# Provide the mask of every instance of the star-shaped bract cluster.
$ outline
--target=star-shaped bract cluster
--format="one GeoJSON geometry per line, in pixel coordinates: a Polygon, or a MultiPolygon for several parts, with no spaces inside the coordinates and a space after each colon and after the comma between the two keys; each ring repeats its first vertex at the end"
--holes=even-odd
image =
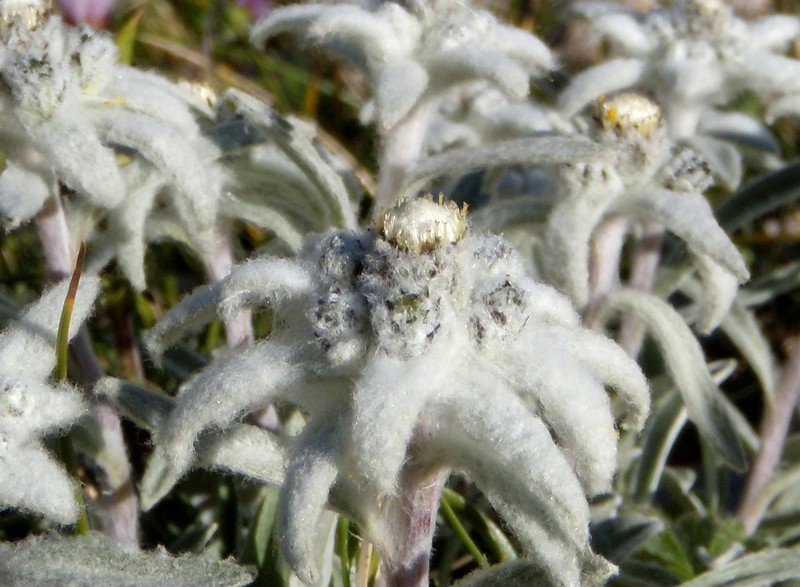
{"type": "Polygon", "coordinates": [[[193,445],[204,430],[230,427],[236,417],[272,402],[294,404],[305,414],[308,422],[290,450],[281,495],[280,535],[286,557],[303,580],[313,580],[311,528],[329,503],[356,519],[389,560],[398,549],[397,525],[402,514],[402,494],[410,479],[427,479],[438,471],[461,470],[476,482],[516,534],[526,553],[540,560],[558,584],[575,584],[588,550],[588,496],[608,490],[615,469],[617,433],[607,386],[619,395],[623,423],[640,428],[649,406],[647,384],[637,365],[609,339],[581,328],[578,317],[565,297],[526,275],[522,258],[501,237],[465,234],[433,224],[447,221],[458,227],[460,210],[428,200],[414,200],[390,210],[394,228],[389,232],[334,232],[312,239],[297,262],[262,257],[239,266],[220,284],[199,290],[172,309],[150,334],[150,345],[157,355],[183,335],[219,314],[227,317],[244,306],[269,305],[276,318],[271,338],[213,363],[182,386],[175,408],[156,436],[157,446],[142,484],[145,507],[160,499],[193,463],[193,445]],[[450,221],[442,219],[442,209],[455,215],[450,221]],[[396,227],[419,233],[400,235],[396,227]],[[432,246],[408,246],[423,240],[432,246]]]}
{"type": "Polygon", "coordinates": [[[0,52],[0,121],[0,143],[8,161],[0,179],[0,216],[11,229],[35,216],[63,184],[77,196],[65,210],[74,229],[85,239],[92,239],[98,216],[108,218],[109,231],[95,253],[105,261],[115,256],[135,287],[144,288],[143,261],[146,234],[145,220],[156,220],[161,207],[174,216],[191,243],[201,251],[213,248],[217,205],[222,175],[212,163],[219,153],[215,145],[203,137],[198,120],[212,115],[209,105],[198,93],[159,76],[118,63],[117,50],[112,38],[86,26],[70,27],[58,17],[37,13],[31,22],[16,16],[3,25],[0,52]]]}

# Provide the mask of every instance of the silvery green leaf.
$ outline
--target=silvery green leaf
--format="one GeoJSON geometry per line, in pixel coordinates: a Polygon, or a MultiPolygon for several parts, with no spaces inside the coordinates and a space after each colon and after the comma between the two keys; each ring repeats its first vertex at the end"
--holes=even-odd
{"type": "Polygon", "coordinates": [[[32,218],[37,214],[51,194],[50,189],[41,176],[28,170],[12,161],[6,161],[5,168],[0,176],[0,218],[9,229],[13,229],[32,218]]]}
{"type": "Polygon", "coordinates": [[[589,103],[601,96],[634,86],[640,81],[646,70],[646,65],[644,61],[637,59],[613,59],[586,70],[575,76],[567,87],[563,90],[558,99],[558,109],[566,117],[573,117],[589,103]]]}
{"type": "Polygon", "coordinates": [[[121,548],[110,539],[98,533],[91,533],[83,536],[69,537],[54,535],[33,537],[17,543],[0,543],[0,580],[9,587],[22,587],[30,585],[69,585],[77,587],[112,585],[123,587],[157,587],[167,585],[178,587],[239,587],[249,584],[254,577],[250,571],[230,561],[216,561],[190,554],[174,557],[162,549],[151,552],[121,548]]]}
{"type": "Polygon", "coordinates": [[[770,273],[750,283],[740,290],[739,302],[746,308],[762,305],[785,293],[790,292],[800,287],[800,261],[794,261],[779,267],[770,273]]]}
{"type": "Polygon", "coordinates": [[[165,394],[149,389],[136,383],[111,377],[105,377],[99,381],[95,388],[95,392],[111,399],[119,413],[143,429],[153,432],[162,426],[174,406],[174,400],[165,394]]]}
{"type": "Polygon", "coordinates": [[[400,121],[407,116],[423,94],[428,86],[429,80],[429,74],[421,65],[413,61],[399,61],[385,65],[380,74],[376,84],[375,95],[375,105],[377,113],[377,123],[381,134],[386,133],[400,121]]]}
{"type": "Polygon", "coordinates": [[[749,272],[741,255],[718,223],[708,202],[702,194],[698,193],[675,192],[670,190],[655,189],[648,192],[646,196],[627,198],[615,207],[619,210],[639,215],[644,218],[655,220],[664,225],[666,229],[680,237],[687,245],[690,251],[696,255],[706,255],[727,270],[741,282],[749,280],[749,272]]]}
{"type": "Polygon", "coordinates": [[[235,90],[229,90],[221,99],[231,105],[236,113],[244,117],[247,122],[274,142],[306,175],[313,183],[335,214],[336,219],[342,228],[354,229],[356,225],[356,217],[345,185],[341,178],[318,153],[300,121],[282,117],[266,105],[243,93],[235,90]]]}
{"type": "Polygon", "coordinates": [[[532,585],[548,586],[552,584],[546,571],[534,561],[521,559],[494,566],[485,570],[476,571],[455,583],[455,587],[490,587],[501,585],[512,587],[526,587],[532,585]]]}
{"type": "Polygon", "coordinates": [[[720,180],[727,189],[734,190],[740,185],[743,174],[742,156],[733,144],[710,136],[693,136],[683,140],[688,145],[705,159],[714,175],[720,180]]]}
{"type": "Polygon", "coordinates": [[[489,205],[481,207],[474,211],[470,211],[470,217],[474,226],[481,230],[498,233],[502,233],[505,228],[514,224],[543,224],[547,219],[553,205],[552,199],[544,198],[538,198],[534,196],[521,196],[505,200],[497,199],[489,205]]]}
{"type": "Polygon", "coordinates": [[[635,490],[635,496],[639,499],[646,499],[653,495],[658,488],[668,457],[679,434],[688,420],[688,416],[682,399],[679,394],[669,394],[656,403],[643,433],[644,443],[637,467],[635,490]]]}
{"type": "Polygon", "coordinates": [[[649,539],[663,531],[664,523],[658,518],[632,513],[634,514],[623,514],[592,524],[591,528],[593,548],[609,560],[618,564],[627,558],[649,539]]]}
{"type": "Polygon", "coordinates": [[[588,140],[581,138],[547,135],[542,135],[534,137],[515,139],[498,143],[452,150],[425,158],[409,170],[403,186],[399,193],[403,195],[415,194],[425,183],[438,176],[449,174],[463,174],[475,170],[517,164],[540,165],[555,165],[567,163],[607,161],[613,159],[613,154],[604,148],[588,140]]]}
{"type": "Polygon", "coordinates": [[[734,302],[730,311],[723,320],[720,326],[725,335],[731,340],[750,366],[758,379],[762,389],[766,403],[770,405],[774,403],[776,383],[776,376],[778,369],[771,347],[753,313],[738,302],[734,302]]]}
{"type": "Polygon", "coordinates": [[[726,268],[705,254],[694,254],[692,261],[698,273],[699,283],[699,288],[693,288],[694,282],[691,278],[680,288],[696,299],[699,315],[695,323],[697,329],[701,334],[706,335],[716,329],[727,314],[737,294],[739,285],[738,279],[726,268]]]}
{"type": "Polygon", "coordinates": [[[759,552],[748,554],[719,569],[714,569],[707,572],[690,581],[683,583],[684,587],[770,587],[784,581],[796,580],[800,573],[800,547],[791,548],[769,548],[759,552]]]}
{"type": "MultiPolygon", "coordinates": [[[[133,148],[149,161],[173,184],[177,194],[172,201],[180,217],[188,228],[193,240],[203,248],[210,249],[213,245],[213,227],[216,217],[219,192],[219,179],[209,172],[208,162],[201,159],[203,154],[199,141],[191,141],[166,125],[141,114],[117,110],[101,116],[96,113],[95,118],[106,139],[118,144],[133,148]]],[[[206,153],[210,160],[211,153],[206,153]]]]}
{"type": "Polygon", "coordinates": [[[698,130],[713,137],[756,149],[777,154],[781,154],[781,146],[769,129],[759,120],[749,115],[739,112],[723,112],[715,110],[710,110],[703,115],[698,130]]]}
{"type": "Polygon", "coordinates": [[[489,80],[513,99],[520,100],[527,96],[529,91],[529,73],[510,57],[483,47],[459,47],[446,51],[440,51],[430,56],[422,56],[421,60],[428,72],[432,83],[440,87],[449,87],[462,82],[483,79],[489,80]]]}
{"type": "Polygon", "coordinates": [[[293,253],[299,252],[302,247],[303,239],[303,233],[294,226],[280,210],[273,208],[265,203],[252,203],[236,198],[230,193],[226,193],[221,197],[220,208],[221,214],[232,219],[239,218],[245,218],[257,226],[268,230],[274,233],[276,238],[280,239],[289,249],[293,253]]]}
{"type": "Polygon", "coordinates": [[[734,232],[756,219],[795,201],[800,195],[800,162],[787,165],[781,169],[761,176],[743,186],[719,205],[715,211],[715,215],[723,228],[729,232],[734,232]]]}
{"type": "Polygon", "coordinates": [[[701,347],[679,314],[665,302],[650,294],[631,290],[619,290],[610,294],[608,300],[609,308],[617,312],[632,313],[642,320],[656,341],[664,358],[665,365],[683,398],[690,418],[697,426],[699,430],[719,452],[729,465],[736,470],[745,470],[747,461],[743,447],[727,408],[720,398],[721,393],[708,371],[701,347]]]}

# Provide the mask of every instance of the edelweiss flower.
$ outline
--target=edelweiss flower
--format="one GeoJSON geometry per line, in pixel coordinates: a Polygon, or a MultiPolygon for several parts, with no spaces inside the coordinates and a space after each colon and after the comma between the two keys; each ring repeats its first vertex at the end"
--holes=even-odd
{"type": "Polygon", "coordinates": [[[469,82],[483,80],[518,101],[528,95],[530,77],[553,68],[556,62],[549,49],[534,36],[517,28],[501,24],[489,13],[452,0],[440,0],[430,3],[413,3],[414,10],[407,9],[396,2],[377,2],[367,6],[348,4],[306,4],[276,9],[254,26],[251,37],[254,43],[262,45],[267,38],[286,33],[301,35],[307,42],[336,51],[365,70],[374,100],[364,113],[374,117],[383,140],[377,201],[378,208],[392,206],[399,196],[398,190],[408,169],[422,156],[423,144],[429,121],[441,98],[451,90],[469,82]]]}
{"type": "Polygon", "coordinates": [[[279,531],[285,556],[304,581],[314,582],[313,531],[328,502],[355,519],[381,552],[389,575],[425,578],[439,492],[451,468],[463,471],[480,487],[516,535],[526,554],[536,559],[558,585],[578,585],[581,566],[593,557],[588,545],[588,507],[586,496],[609,490],[615,467],[617,433],[605,385],[619,393],[626,424],[639,429],[649,408],[647,385],[637,365],[609,339],[580,327],[579,318],[565,298],[526,275],[522,258],[500,237],[468,234],[463,211],[451,203],[436,203],[430,198],[406,201],[386,212],[376,232],[332,232],[313,239],[297,261],[261,257],[235,268],[223,282],[197,291],[170,311],[151,333],[149,343],[156,356],[184,334],[217,315],[230,316],[245,306],[269,305],[276,317],[271,338],[211,364],[182,387],[174,409],[156,436],[157,445],[141,487],[145,508],[161,498],[192,464],[194,444],[203,431],[229,427],[240,415],[272,402],[295,404],[308,418],[304,430],[292,442],[281,492],[279,531]]]}
{"type": "MultiPolygon", "coordinates": [[[[41,444],[40,436],[62,430],[70,426],[86,409],[80,393],[63,383],[55,387],[47,383],[56,362],[55,341],[62,308],[67,294],[68,282],[63,282],[45,293],[21,315],[19,319],[0,334],[0,508],[11,507],[42,514],[56,522],[66,524],[74,521],[79,513],[75,498],[76,484],[41,444]]],[[[73,336],[89,313],[99,287],[99,279],[83,276],[74,307],[68,335],[73,336]]]]}
{"type": "MultiPolygon", "coordinates": [[[[547,223],[541,260],[544,277],[582,308],[591,300],[593,286],[601,296],[612,284],[593,284],[589,271],[592,248],[602,246],[592,241],[601,223],[617,217],[627,218],[637,224],[658,223],[685,242],[703,284],[705,297],[699,325],[703,333],[714,329],[727,311],[739,284],[749,279],[749,273],[741,255],[717,222],[703,193],[711,182],[705,162],[689,149],[675,147],[667,137],[660,118],[660,109],[654,102],[638,94],[624,93],[611,99],[599,101],[597,138],[601,143],[613,147],[620,157],[615,164],[587,164],[566,166],[560,171],[564,194],[556,201],[547,223]]],[[[611,262],[615,271],[619,263],[611,262]]]]}
{"type": "Polygon", "coordinates": [[[716,110],[746,90],[754,92],[764,99],[768,107],[766,120],[772,122],[777,116],[800,113],[800,62],[785,55],[792,39],[800,35],[800,18],[786,15],[771,15],[752,22],[739,20],[723,0],[681,0],[668,12],[658,9],[643,17],[621,7],[588,3],[577,7],[590,21],[590,30],[598,37],[609,40],[614,58],[578,74],[560,96],[559,105],[565,116],[571,116],[597,97],[626,89],[645,89],[654,92],[662,106],[669,131],[673,138],[686,140],[708,160],[714,170],[729,187],[735,188],[741,178],[741,164],[737,149],[719,139],[730,140],[742,147],[753,147],[774,155],[780,152],[777,142],[759,121],[741,113],[727,113],[716,110]]]}
{"type": "MultiPolygon", "coordinates": [[[[210,250],[214,244],[214,228],[221,177],[210,162],[217,157],[217,148],[201,135],[196,115],[211,116],[210,107],[189,90],[158,76],[117,63],[117,51],[112,38],[85,27],[69,27],[58,17],[41,18],[30,28],[17,19],[2,28],[2,45],[0,49],[0,122],[0,145],[8,160],[0,179],[0,217],[13,228],[37,215],[48,199],[55,196],[60,182],[77,195],[67,208],[75,238],[90,239],[98,216],[111,213],[117,241],[127,237],[126,242],[143,241],[144,221],[159,203],[176,214],[190,239],[200,250],[210,250]]],[[[141,255],[119,254],[119,260],[137,287],[144,287],[141,271],[134,265],[141,255]]],[[[7,7],[9,0],[0,0],[0,6],[7,7]]]]}
{"type": "Polygon", "coordinates": [[[403,118],[420,100],[426,92],[434,93],[457,82],[485,79],[519,100],[528,95],[529,76],[553,68],[556,63],[549,49],[535,37],[516,28],[500,24],[489,12],[471,8],[461,3],[441,0],[424,7],[420,2],[418,13],[414,14],[395,2],[377,2],[368,8],[351,4],[340,5],[309,4],[276,9],[254,26],[251,37],[254,43],[261,44],[269,37],[288,32],[301,35],[310,43],[332,48],[364,67],[373,86],[376,112],[380,130],[386,131],[403,118]]]}

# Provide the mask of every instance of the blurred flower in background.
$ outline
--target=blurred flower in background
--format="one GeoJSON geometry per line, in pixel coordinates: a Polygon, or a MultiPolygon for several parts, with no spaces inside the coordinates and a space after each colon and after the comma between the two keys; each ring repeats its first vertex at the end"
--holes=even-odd
{"type": "Polygon", "coordinates": [[[109,22],[110,16],[114,7],[115,0],[57,0],[57,4],[65,19],[72,24],[87,23],[97,28],[105,28],[109,22]]]}
{"type": "Polygon", "coordinates": [[[269,0],[237,0],[237,3],[249,10],[253,19],[255,20],[267,13],[273,8],[273,3],[269,0]]]}

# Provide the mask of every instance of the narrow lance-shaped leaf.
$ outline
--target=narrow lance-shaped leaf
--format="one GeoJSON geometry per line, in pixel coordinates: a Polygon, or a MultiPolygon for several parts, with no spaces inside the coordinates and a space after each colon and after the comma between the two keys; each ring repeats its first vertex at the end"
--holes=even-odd
{"type": "Polygon", "coordinates": [[[585,139],[559,136],[539,136],[539,137],[515,139],[498,143],[448,151],[425,159],[411,169],[400,192],[401,197],[415,194],[425,183],[438,176],[446,174],[462,174],[472,171],[493,167],[518,164],[539,165],[554,165],[579,162],[613,161],[613,154],[597,144],[585,139]]]}
{"type": "Polygon", "coordinates": [[[721,226],[728,232],[734,232],[756,219],[776,210],[785,205],[790,204],[800,198],[800,163],[792,163],[779,170],[759,177],[744,186],[717,207],[715,214],[721,226]]]}
{"type": "Polygon", "coordinates": [[[746,468],[747,460],[738,434],[725,406],[720,397],[721,392],[714,382],[707,368],[701,347],[681,317],[670,305],[649,293],[630,290],[621,290],[610,294],[608,301],[608,309],[618,312],[630,312],[641,319],[658,344],[668,370],[682,396],[690,418],[732,468],[740,471],[746,468]]]}

